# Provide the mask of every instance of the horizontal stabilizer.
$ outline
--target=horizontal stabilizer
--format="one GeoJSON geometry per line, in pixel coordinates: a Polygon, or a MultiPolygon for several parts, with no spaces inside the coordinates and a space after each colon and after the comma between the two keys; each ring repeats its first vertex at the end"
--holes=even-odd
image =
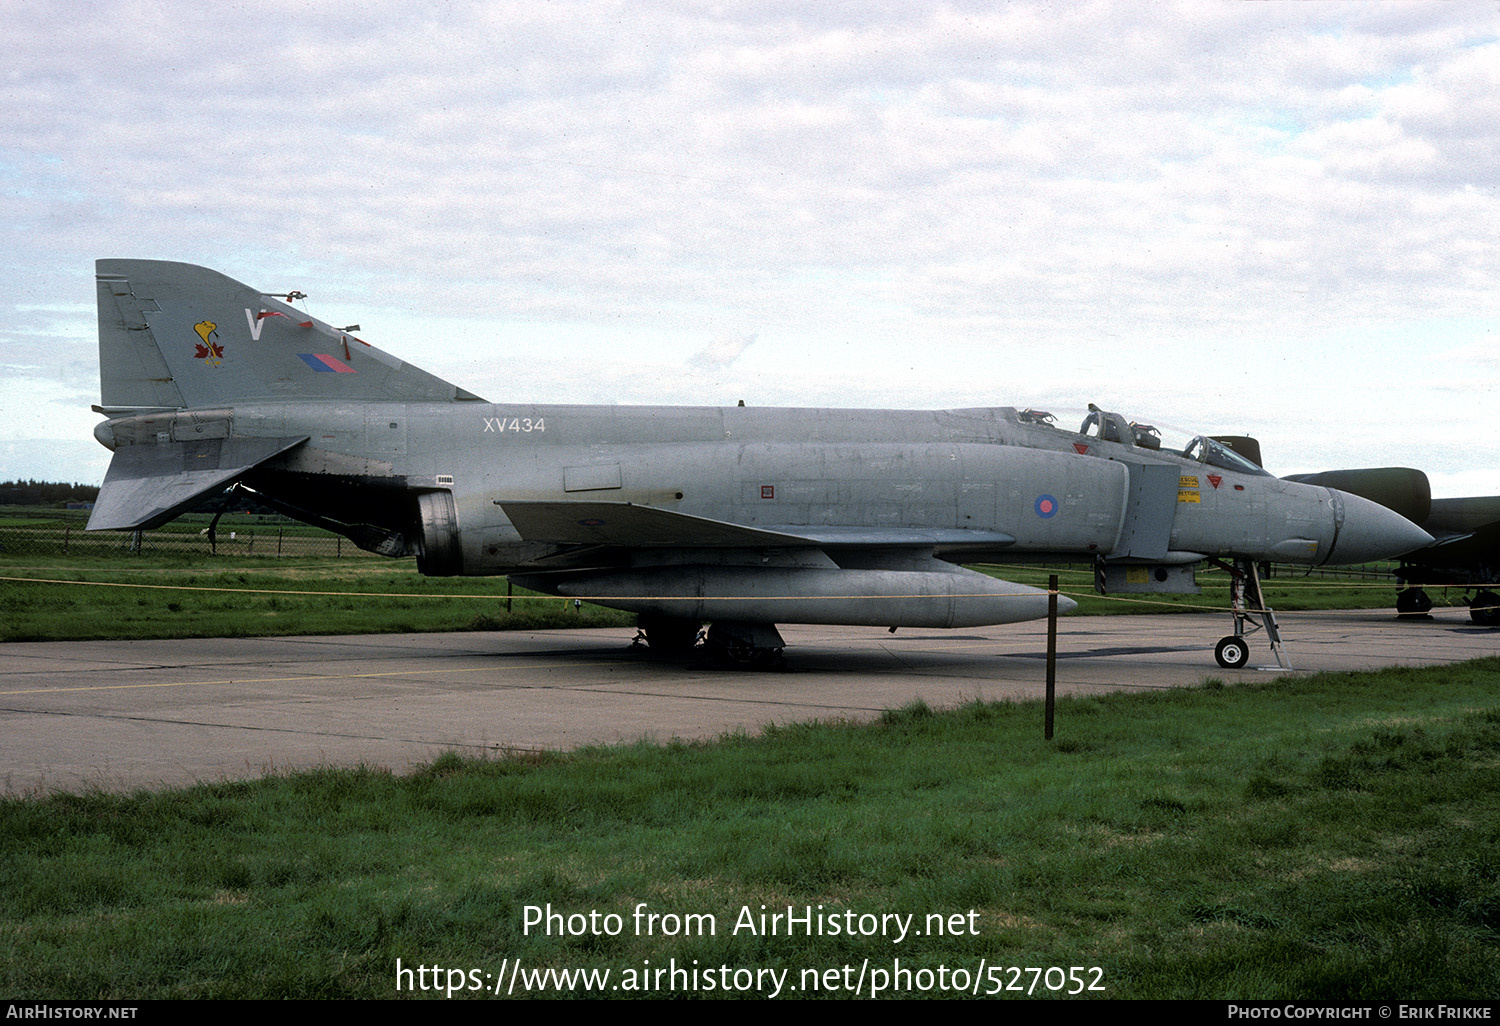
{"type": "Polygon", "coordinates": [[[306,436],[291,438],[260,438],[234,437],[163,443],[121,445],[116,449],[86,528],[91,531],[117,529],[148,529],[160,526],[266,461],[306,441],[306,436]]]}

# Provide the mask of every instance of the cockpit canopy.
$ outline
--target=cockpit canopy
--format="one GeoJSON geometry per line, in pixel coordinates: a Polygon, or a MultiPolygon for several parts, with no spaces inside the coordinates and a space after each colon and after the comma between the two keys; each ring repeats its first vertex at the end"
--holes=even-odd
{"type": "Polygon", "coordinates": [[[1244,474],[1262,476],[1271,476],[1267,471],[1222,443],[1210,437],[1200,435],[1193,438],[1181,453],[1184,457],[1216,467],[1244,474]]]}
{"type": "Polygon", "coordinates": [[[1127,421],[1122,415],[1102,410],[1091,403],[1087,414],[1079,430],[1080,434],[1088,435],[1093,434],[1102,440],[1130,444],[1143,448],[1156,450],[1161,448],[1161,433],[1152,425],[1127,421]]]}
{"type": "MultiPolygon", "coordinates": [[[[1154,425],[1130,421],[1120,414],[1104,410],[1091,402],[1077,434],[1148,450],[1159,451],[1211,466],[1248,475],[1272,476],[1258,464],[1259,446],[1253,438],[1238,436],[1225,436],[1218,438],[1202,435],[1195,436],[1180,450],[1175,448],[1187,433],[1173,428],[1169,445],[1164,443],[1161,431],[1154,425]]],[[[1060,430],[1052,413],[1041,409],[1027,408],[1015,412],[1017,421],[1023,424],[1060,430]]]]}

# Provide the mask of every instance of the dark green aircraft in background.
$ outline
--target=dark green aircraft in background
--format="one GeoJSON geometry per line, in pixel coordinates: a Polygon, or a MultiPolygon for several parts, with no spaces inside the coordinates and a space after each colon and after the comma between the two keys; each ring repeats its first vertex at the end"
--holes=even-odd
{"type": "Polygon", "coordinates": [[[1397,576],[1402,585],[1396,599],[1397,613],[1409,616],[1424,616],[1434,605],[1424,587],[1461,587],[1474,594],[1465,597],[1473,623],[1484,626],[1500,626],[1500,508],[1500,496],[1432,499],[1429,480],[1423,471],[1410,468],[1390,467],[1331,471],[1291,476],[1287,480],[1335,488],[1376,501],[1421,526],[1434,538],[1431,544],[1403,554],[1397,576]]]}

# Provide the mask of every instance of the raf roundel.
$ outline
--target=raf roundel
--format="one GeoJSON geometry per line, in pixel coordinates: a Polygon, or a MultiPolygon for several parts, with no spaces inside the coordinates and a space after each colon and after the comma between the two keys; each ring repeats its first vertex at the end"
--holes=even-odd
{"type": "Polygon", "coordinates": [[[1035,502],[1035,512],[1041,519],[1049,519],[1057,514],[1059,507],[1058,501],[1053,495],[1043,494],[1038,497],[1035,502]]]}

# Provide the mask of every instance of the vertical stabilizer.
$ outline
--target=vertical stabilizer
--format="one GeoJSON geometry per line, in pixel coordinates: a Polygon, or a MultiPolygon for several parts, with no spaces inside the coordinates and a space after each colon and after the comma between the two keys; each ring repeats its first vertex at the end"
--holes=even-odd
{"type": "Polygon", "coordinates": [[[349,333],[313,318],[277,297],[267,295],[215,271],[186,263],[140,260],[98,260],[97,266],[102,408],[111,414],[133,410],[194,408],[250,401],[338,400],[416,402],[478,400],[477,396],[365,343],[349,333]]]}

